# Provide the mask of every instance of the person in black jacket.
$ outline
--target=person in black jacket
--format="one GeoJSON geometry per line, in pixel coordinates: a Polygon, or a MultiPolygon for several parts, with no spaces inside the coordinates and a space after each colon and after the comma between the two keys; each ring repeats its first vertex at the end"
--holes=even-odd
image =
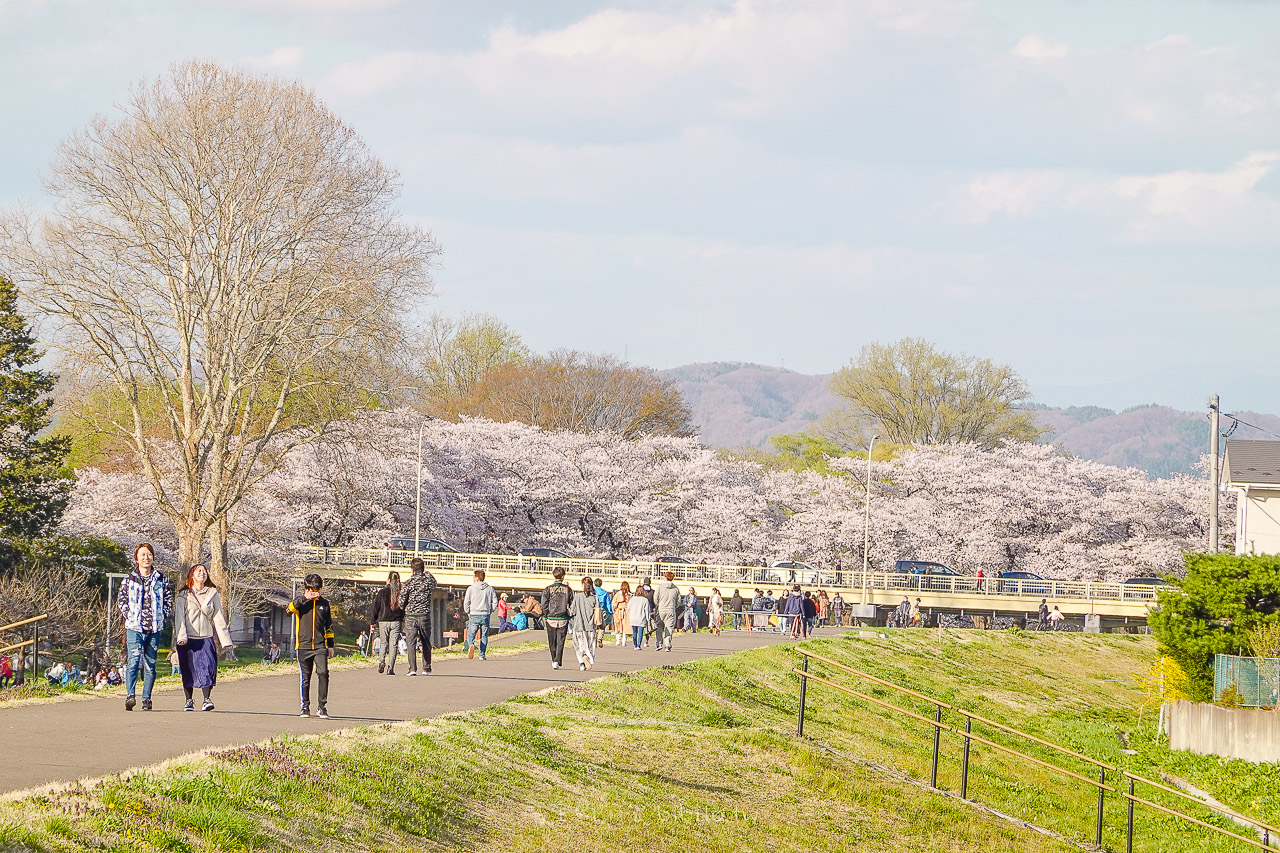
{"type": "Polygon", "coordinates": [[[561,669],[563,650],[568,630],[571,603],[573,599],[573,591],[563,580],[565,572],[562,568],[558,567],[553,570],[554,583],[545,588],[542,594],[540,604],[543,611],[543,619],[547,630],[549,649],[552,660],[552,669],[561,669]]]}
{"type": "Polygon", "coordinates": [[[371,627],[370,632],[380,637],[381,649],[377,672],[393,675],[404,613],[399,604],[401,585],[399,573],[392,570],[389,574],[386,586],[376,594],[371,605],[369,619],[371,627]],[[388,651],[390,654],[390,667],[387,666],[388,651]]]}
{"type": "Polygon", "coordinates": [[[313,672],[317,674],[318,686],[317,690],[318,708],[316,716],[328,720],[327,699],[329,677],[328,660],[334,656],[334,637],[330,604],[321,594],[322,580],[318,574],[312,573],[304,578],[305,594],[289,604],[288,610],[295,618],[296,653],[300,669],[301,717],[310,717],[310,684],[313,672]]]}
{"type": "Polygon", "coordinates": [[[431,662],[432,646],[431,615],[432,598],[438,582],[433,574],[425,570],[424,560],[414,557],[410,562],[412,573],[401,589],[398,603],[404,614],[409,668],[408,675],[426,675],[432,672],[431,662]],[[423,668],[419,670],[417,666],[417,651],[420,644],[423,656],[423,668]]]}

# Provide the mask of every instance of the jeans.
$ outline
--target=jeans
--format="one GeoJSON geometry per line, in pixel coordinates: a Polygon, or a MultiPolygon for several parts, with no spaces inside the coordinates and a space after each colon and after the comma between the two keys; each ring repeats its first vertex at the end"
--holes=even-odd
{"type": "Polygon", "coordinates": [[[487,651],[487,641],[490,631],[490,614],[477,615],[473,614],[468,616],[466,631],[465,647],[469,652],[479,633],[479,652],[481,659],[485,658],[487,651]]]}
{"type": "Polygon", "coordinates": [[[644,632],[644,625],[639,625],[632,628],[632,634],[633,644],[636,649],[640,649],[642,643],[644,632]]]}
{"type": "Polygon", "coordinates": [[[126,630],[127,659],[125,681],[128,696],[134,696],[139,667],[141,664],[143,679],[143,690],[142,699],[150,700],[156,673],[156,666],[160,632],[147,633],[131,630],[126,630]]]}
{"type": "Polygon", "coordinates": [[[421,641],[423,656],[423,670],[429,671],[431,667],[432,642],[431,635],[431,618],[427,613],[417,615],[405,615],[405,633],[410,671],[418,670],[417,659],[417,641],[421,641]]]}
{"type": "Polygon", "coordinates": [[[561,666],[563,659],[563,651],[568,631],[568,626],[567,622],[557,624],[546,619],[546,628],[548,639],[549,649],[553,663],[561,666]]]}
{"type": "Polygon", "coordinates": [[[380,666],[387,661],[389,652],[390,658],[390,668],[393,672],[398,652],[399,640],[402,632],[401,621],[379,621],[378,628],[381,649],[380,658],[380,666]]]}
{"type": "Polygon", "coordinates": [[[328,650],[325,646],[317,649],[301,649],[297,651],[297,657],[300,669],[300,687],[301,709],[310,709],[309,697],[311,680],[314,672],[317,676],[317,696],[319,709],[324,709],[326,705],[329,679],[328,658],[328,650]]]}
{"type": "Polygon", "coordinates": [[[740,630],[742,625],[743,617],[743,612],[733,611],[733,630],[740,630]]]}

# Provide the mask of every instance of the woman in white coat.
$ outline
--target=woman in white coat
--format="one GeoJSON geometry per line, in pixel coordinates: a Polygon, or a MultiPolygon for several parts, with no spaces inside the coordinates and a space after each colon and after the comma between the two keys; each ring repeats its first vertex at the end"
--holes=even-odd
{"type": "Polygon", "coordinates": [[[645,628],[651,616],[651,605],[649,600],[645,595],[637,594],[631,597],[627,605],[628,620],[632,628],[632,638],[634,647],[637,651],[641,649],[645,628]]]}
{"type": "Polygon", "coordinates": [[[174,609],[175,643],[183,687],[186,699],[185,711],[194,711],[193,690],[200,687],[203,695],[202,711],[214,710],[210,692],[216,683],[218,647],[229,647],[232,643],[218,591],[209,581],[207,567],[198,563],[189,571],[185,587],[176,596],[174,609]]]}

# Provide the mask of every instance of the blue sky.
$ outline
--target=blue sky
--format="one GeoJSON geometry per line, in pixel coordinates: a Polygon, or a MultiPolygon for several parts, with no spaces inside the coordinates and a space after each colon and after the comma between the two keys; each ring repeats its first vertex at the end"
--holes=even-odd
{"type": "Polygon", "coordinates": [[[155,77],[176,59],[205,58],[300,79],[315,89],[404,178],[403,211],[428,226],[445,249],[429,311],[490,313],[511,324],[537,351],[561,347],[612,352],[660,369],[696,361],[749,361],[816,373],[838,369],[866,342],[912,336],[1015,365],[1045,402],[1197,405],[1216,389],[1228,410],[1280,410],[1274,327],[1280,316],[1280,4],[1269,2],[952,2],[948,0],[787,0],[783,2],[422,2],[418,0],[229,0],[176,3],[0,0],[7,72],[0,99],[7,126],[0,143],[0,204],[41,203],[40,177],[60,140],[121,99],[130,83],[155,77]]]}

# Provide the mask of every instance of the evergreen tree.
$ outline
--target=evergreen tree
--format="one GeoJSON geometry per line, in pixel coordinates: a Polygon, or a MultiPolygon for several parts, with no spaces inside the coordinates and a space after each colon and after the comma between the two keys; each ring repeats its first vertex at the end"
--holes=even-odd
{"type": "Polygon", "coordinates": [[[33,538],[48,534],[57,526],[68,502],[71,484],[61,470],[72,441],[65,437],[39,437],[49,424],[50,395],[57,377],[46,371],[30,369],[43,355],[36,347],[31,328],[18,311],[18,290],[12,282],[0,275],[0,536],[33,538]]]}

